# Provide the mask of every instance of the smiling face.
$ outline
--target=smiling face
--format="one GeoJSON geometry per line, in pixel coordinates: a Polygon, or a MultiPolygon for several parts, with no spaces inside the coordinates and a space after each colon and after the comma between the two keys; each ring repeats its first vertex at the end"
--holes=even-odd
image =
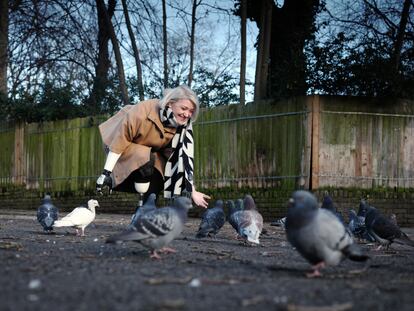
{"type": "Polygon", "coordinates": [[[169,105],[173,112],[174,116],[176,120],[179,125],[185,125],[191,117],[193,114],[195,110],[195,106],[190,100],[186,99],[181,99],[177,101],[169,104],[169,105]]]}

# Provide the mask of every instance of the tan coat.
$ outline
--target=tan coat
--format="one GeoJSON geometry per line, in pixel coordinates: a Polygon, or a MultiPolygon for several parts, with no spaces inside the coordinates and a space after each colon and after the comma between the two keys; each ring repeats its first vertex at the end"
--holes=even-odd
{"type": "Polygon", "coordinates": [[[131,173],[149,161],[151,151],[160,151],[155,154],[155,168],[163,175],[165,166],[166,158],[161,155],[163,150],[172,139],[177,129],[164,127],[161,122],[159,115],[158,99],[154,99],[141,102],[135,105],[129,105],[125,106],[113,116],[99,126],[99,128],[104,144],[113,152],[121,155],[113,170],[113,186],[115,187],[125,180],[131,173]]]}

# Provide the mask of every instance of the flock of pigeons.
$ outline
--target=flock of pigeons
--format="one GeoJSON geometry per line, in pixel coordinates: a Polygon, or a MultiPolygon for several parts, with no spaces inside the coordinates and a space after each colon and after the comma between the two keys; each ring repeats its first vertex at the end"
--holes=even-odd
{"type": "MultiPolygon", "coordinates": [[[[287,240],[312,266],[313,272],[307,275],[311,277],[320,276],[320,269],[327,265],[337,265],[346,258],[356,261],[366,261],[369,257],[355,242],[354,238],[379,243],[378,250],[383,246],[389,247],[393,243],[405,244],[414,247],[414,242],[399,227],[394,219],[386,217],[380,213],[378,209],[368,204],[365,200],[361,200],[358,212],[350,209],[348,225],[336,209],[331,197],[326,193],[320,208],[317,198],[310,191],[300,190],[294,192],[288,204],[287,216],[278,222],[285,229],[287,240]]],[[[160,253],[176,252],[167,246],[182,233],[187,217],[188,211],[192,206],[191,198],[183,197],[176,197],[168,207],[156,208],[156,194],[151,194],[143,206],[139,207],[131,219],[131,222],[123,231],[108,238],[106,243],[119,243],[125,241],[133,241],[138,242],[150,250],[150,257],[160,259],[160,253]]],[[[208,208],[203,214],[195,238],[215,237],[227,220],[235,230],[236,238],[242,240],[248,244],[260,244],[260,236],[264,233],[262,216],[258,210],[254,200],[251,195],[247,195],[242,199],[223,201],[218,199],[212,208],[208,208]],[[227,215],[223,209],[227,206],[227,215]]],[[[58,210],[53,204],[49,195],[45,195],[37,212],[37,218],[46,232],[51,232],[54,227],[75,227],[77,235],[84,236],[85,229],[95,218],[95,208],[100,206],[96,200],[89,200],[87,207],[78,207],[63,218],[58,219],[58,210]]]]}

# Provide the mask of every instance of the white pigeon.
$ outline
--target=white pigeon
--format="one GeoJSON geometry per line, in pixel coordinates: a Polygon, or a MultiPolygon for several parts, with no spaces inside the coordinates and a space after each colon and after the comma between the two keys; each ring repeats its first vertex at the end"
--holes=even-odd
{"type": "Polygon", "coordinates": [[[70,213],[61,219],[56,221],[53,225],[55,227],[74,227],[76,230],[76,236],[85,236],[84,232],[86,227],[95,219],[95,207],[99,207],[99,204],[97,200],[92,199],[88,201],[88,206],[87,208],[83,206],[77,207],[70,213]]]}

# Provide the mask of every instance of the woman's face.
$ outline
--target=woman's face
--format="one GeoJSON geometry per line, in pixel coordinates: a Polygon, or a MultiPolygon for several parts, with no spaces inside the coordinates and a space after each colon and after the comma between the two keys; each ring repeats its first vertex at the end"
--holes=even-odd
{"type": "Polygon", "coordinates": [[[169,104],[169,105],[173,112],[174,116],[176,120],[179,125],[185,125],[191,117],[193,114],[195,110],[195,106],[190,100],[186,99],[182,99],[175,102],[169,104]]]}

